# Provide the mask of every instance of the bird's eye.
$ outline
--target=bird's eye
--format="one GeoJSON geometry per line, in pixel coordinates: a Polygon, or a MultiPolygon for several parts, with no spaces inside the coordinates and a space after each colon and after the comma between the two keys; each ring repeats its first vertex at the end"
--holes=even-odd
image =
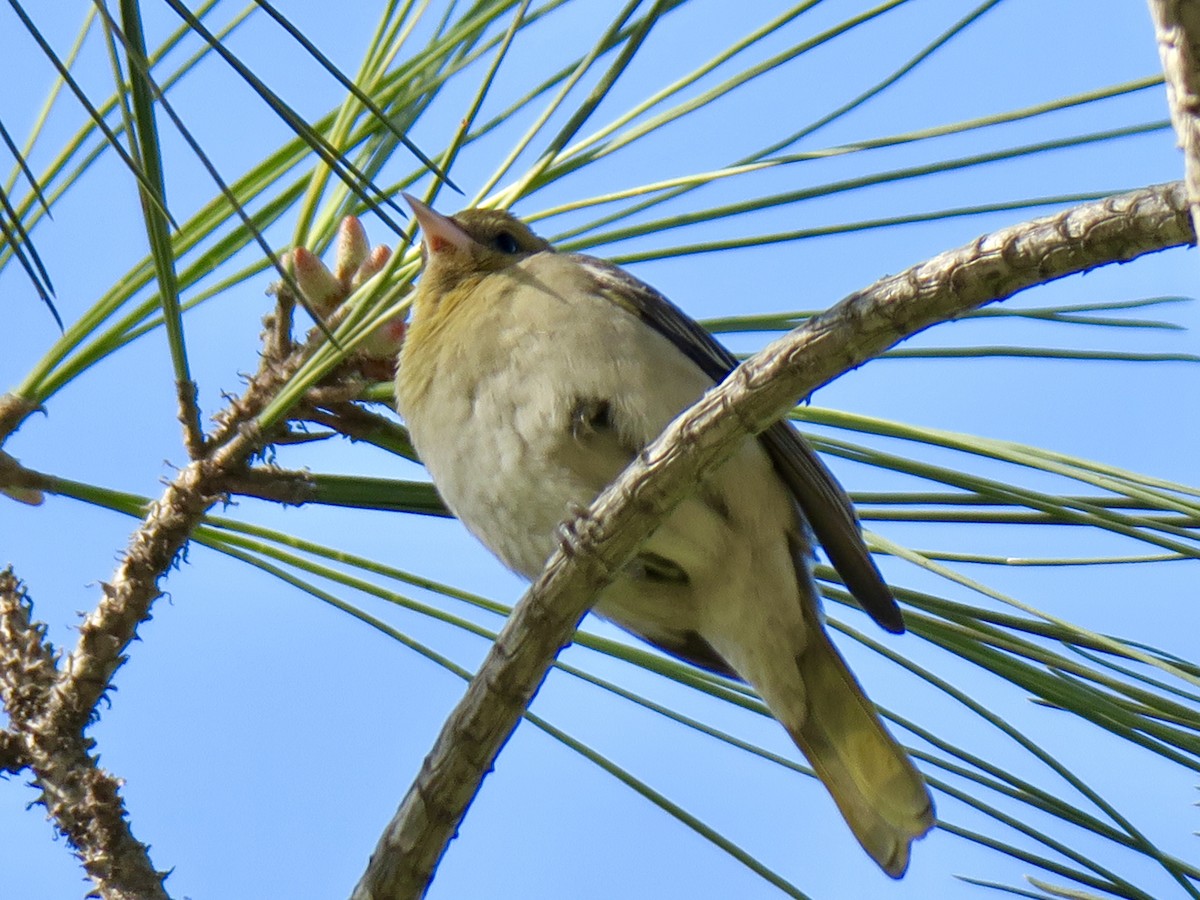
{"type": "Polygon", "coordinates": [[[492,244],[494,248],[505,254],[516,254],[520,252],[520,245],[514,235],[507,231],[500,231],[493,237],[492,244]]]}

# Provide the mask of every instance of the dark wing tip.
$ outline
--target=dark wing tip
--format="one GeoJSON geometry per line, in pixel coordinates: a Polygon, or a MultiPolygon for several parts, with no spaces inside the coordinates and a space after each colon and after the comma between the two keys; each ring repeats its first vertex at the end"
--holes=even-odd
{"type": "Polygon", "coordinates": [[[906,630],[899,607],[863,540],[860,526],[850,500],[832,474],[800,434],[784,420],[774,424],[760,435],[760,440],[772,458],[778,472],[789,487],[816,537],[847,588],[873,620],[888,632],[899,634],[906,630]]]}
{"type": "Polygon", "coordinates": [[[904,634],[906,628],[901,610],[891,591],[871,562],[871,573],[865,572],[860,564],[851,569],[847,566],[838,566],[834,563],[845,582],[847,588],[858,601],[860,605],[880,627],[893,634],[904,634]],[[849,569],[849,575],[842,569],[849,569]]]}

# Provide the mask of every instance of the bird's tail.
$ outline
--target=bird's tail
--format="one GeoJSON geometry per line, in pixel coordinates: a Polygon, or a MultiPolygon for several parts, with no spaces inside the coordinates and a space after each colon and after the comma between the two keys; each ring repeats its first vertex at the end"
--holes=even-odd
{"type": "Polygon", "coordinates": [[[799,728],[784,724],[833,797],[860,844],[891,877],[900,878],[907,868],[911,841],[924,835],[934,824],[933,804],[924,780],[904,750],[888,732],[850,670],[822,628],[813,628],[809,644],[797,659],[806,695],[806,713],[799,728]]]}

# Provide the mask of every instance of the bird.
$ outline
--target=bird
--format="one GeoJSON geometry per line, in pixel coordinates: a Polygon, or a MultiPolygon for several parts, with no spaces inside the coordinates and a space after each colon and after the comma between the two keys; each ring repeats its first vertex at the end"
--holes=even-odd
{"type": "MultiPolygon", "coordinates": [[[[559,252],[508,211],[472,207],[449,218],[405,193],[421,230],[423,263],[396,372],[395,403],[420,458],[449,510],[508,567],[533,580],[555,549],[560,522],[590,503],[677,416],[736,367],[737,361],[713,336],[656,290],[612,263],[582,254],[559,252]]],[[[812,766],[863,849],[889,877],[901,878],[907,869],[911,842],[929,832],[936,819],[924,778],[886,727],[827,633],[812,569],[814,535],[863,609],[890,633],[905,631],[900,610],[865,544],[851,501],[822,461],[790,423],[778,422],[756,437],[751,436],[667,516],[596,601],[592,612],[679,659],[751,685],[812,766]]]]}

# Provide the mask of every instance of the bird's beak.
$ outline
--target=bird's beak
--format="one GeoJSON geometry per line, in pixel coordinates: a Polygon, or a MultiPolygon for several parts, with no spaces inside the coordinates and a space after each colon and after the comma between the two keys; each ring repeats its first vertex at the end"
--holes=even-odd
{"type": "Polygon", "coordinates": [[[427,252],[434,255],[456,250],[467,251],[474,240],[452,219],[440,214],[424,203],[407,193],[401,193],[411,208],[423,234],[423,242],[427,252]]]}

